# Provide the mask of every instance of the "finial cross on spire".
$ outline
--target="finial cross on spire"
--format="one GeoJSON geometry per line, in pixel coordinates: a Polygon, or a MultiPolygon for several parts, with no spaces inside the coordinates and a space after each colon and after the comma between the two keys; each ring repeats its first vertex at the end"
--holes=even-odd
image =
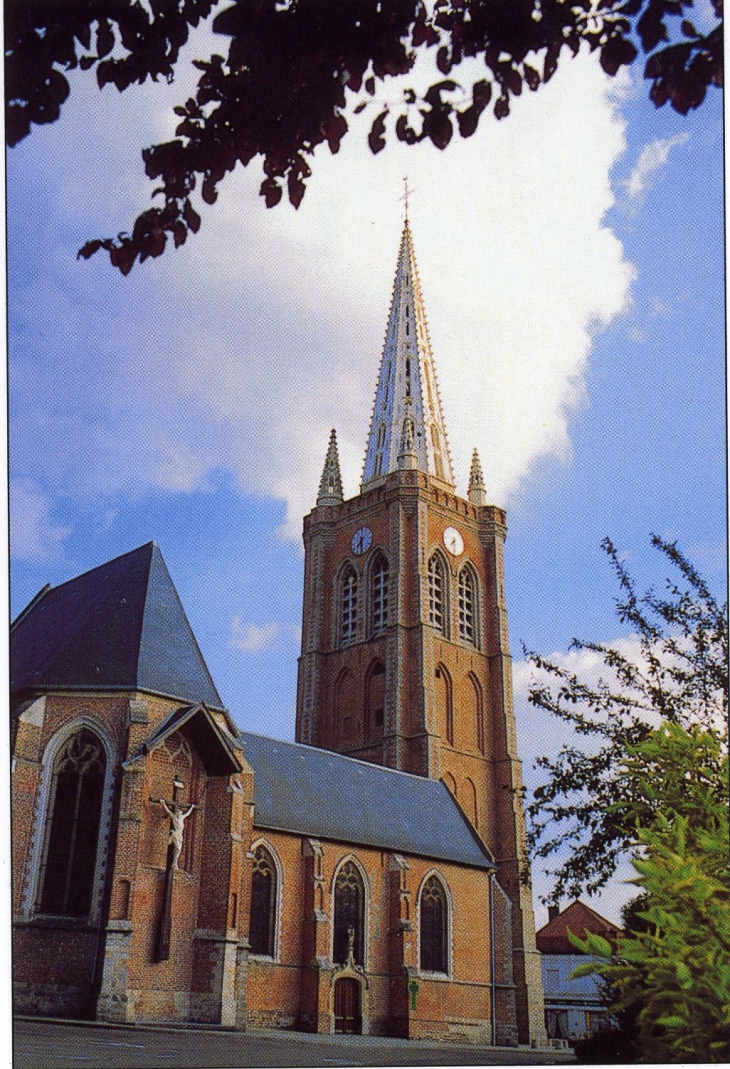
{"type": "Polygon", "coordinates": [[[408,187],[408,179],[405,175],[403,179],[404,185],[404,194],[400,199],[404,201],[405,211],[405,222],[408,222],[408,207],[409,195],[417,191],[416,190],[408,187]]]}

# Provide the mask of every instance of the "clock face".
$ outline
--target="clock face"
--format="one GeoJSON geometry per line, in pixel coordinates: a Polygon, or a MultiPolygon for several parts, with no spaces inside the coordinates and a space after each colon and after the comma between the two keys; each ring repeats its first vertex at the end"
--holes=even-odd
{"type": "Polygon", "coordinates": [[[355,554],[360,555],[367,552],[372,542],[372,532],[368,526],[362,526],[353,535],[351,543],[352,550],[355,554]]]}
{"type": "Polygon", "coordinates": [[[443,533],[443,542],[448,552],[455,556],[459,556],[464,551],[464,544],[463,539],[459,531],[455,528],[450,526],[445,529],[443,533]]]}

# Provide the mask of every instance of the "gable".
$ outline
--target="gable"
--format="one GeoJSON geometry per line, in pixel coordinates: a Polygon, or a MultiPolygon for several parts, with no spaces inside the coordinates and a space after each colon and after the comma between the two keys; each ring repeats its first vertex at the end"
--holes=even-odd
{"type": "Polygon", "coordinates": [[[536,932],[536,944],[539,951],[546,954],[574,954],[579,953],[570,941],[568,931],[584,939],[587,931],[613,941],[622,932],[619,927],[593,910],[580,900],[576,900],[536,932]]]}

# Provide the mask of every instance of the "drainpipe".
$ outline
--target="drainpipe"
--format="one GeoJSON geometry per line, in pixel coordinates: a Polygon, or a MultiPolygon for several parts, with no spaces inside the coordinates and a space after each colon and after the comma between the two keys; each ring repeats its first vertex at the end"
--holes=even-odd
{"type": "Polygon", "coordinates": [[[490,987],[491,1009],[491,1038],[492,1046],[497,1046],[496,1019],[496,989],[495,966],[495,928],[494,905],[494,886],[495,874],[492,870],[489,881],[489,920],[490,942],[490,987]]]}

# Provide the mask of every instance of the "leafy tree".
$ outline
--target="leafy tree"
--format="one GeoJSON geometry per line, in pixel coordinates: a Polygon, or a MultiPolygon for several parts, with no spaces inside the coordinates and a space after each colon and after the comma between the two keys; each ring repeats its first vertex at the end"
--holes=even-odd
{"type": "MultiPolygon", "coordinates": [[[[630,626],[636,642],[635,657],[613,646],[573,640],[572,649],[597,653],[607,674],[596,685],[534,653],[526,654],[548,683],[533,684],[529,696],[531,703],[570,725],[580,740],[564,744],[555,758],[541,757],[536,764],[548,774],[547,781],[536,789],[527,807],[533,856],[544,859],[563,855],[554,868],[553,901],[599,890],[613,874],[619,861],[637,843],[637,828],[650,828],[662,805],[662,794],[653,799],[647,791],[631,794],[635,784],[621,769],[636,747],[647,741],[659,724],[711,731],[726,720],[728,701],[728,648],[727,605],[719,605],[701,577],[675,544],[652,535],[652,543],[668,560],[674,576],[661,594],[651,590],[640,596],[609,538],[602,543],[618,579],[620,594],[616,604],[619,621],[630,626]]],[[[674,789],[683,791],[685,816],[691,820],[704,812],[704,786],[695,801],[694,781],[686,764],[664,771],[663,791],[674,776],[674,789]]]]}
{"type": "MultiPolygon", "coordinates": [[[[261,156],[265,177],[260,189],[268,208],[280,202],[285,188],[293,206],[301,204],[314,150],[325,141],[335,154],[348,130],[347,115],[369,108],[375,113],[368,140],[373,154],[384,148],[389,127],[407,145],[427,139],[443,150],[457,131],[463,137],[471,137],[490,102],[496,118],[504,118],[525,85],[533,92],[552,77],[565,50],[575,56],[583,42],[599,54],[603,69],[611,76],[645,52],[644,76],[651,82],[650,97],[657,106],[667,103],[683,114],[703,102],[708,86],[722,84],[721,0],[711,0],[716,24],[703,33],[686,17],[694,0],[435,0],[431,7],[422,0],[238,0],[213,16],[212,29],[229,41],[226,57],[217,53],[194,64],[201,72],[195,95],[175,108],[180,120],[174,140],[145,149],[143,156],[147,176],[160,183],[155,192],[164,202],[141,213],[130,234],[87,243],[79,254],[87,258],[103,247],[125,275],[136,261],[162,254],[170,238],[177,248],[200,226],[200,217],[190,198],[197,189],[207,205],[216,201],[218,183],[237,166],[261,156]],[[385,105],[377,99],[377,87],[392,77],[409,74],[426,51],[433,48],[441,77],[421,95],[406,87],[399,102],[385,105]],[[484,76],[460,84],[451,76],[464,60],[476,57],[484,63],[484,76]]],[[[214,12],[211,0],[7,0],[5,29],[8,142],[13,146],[29,133],[32,123],[55,122],[69,93],[68,69],[94,70],[99,87],[112,83],[118,90],[162,76],[170,80],[190,31],[214,12]]]]}
{"type": "Polygon", "coordinates": [[[600,959],[579,965],[573,976],[597,973],[609,982],[613,997],[612,1009],[621,1012],[633,1011],[641,1061],[725,1061],[730,1059],[730,862],[727,794],[728,784],[727,736],[722,731],[667,722],[630,750],[619,772],[628,801],[623,816],[635,822],[637,848],[632,862],[639,875],[632,881],[644,889],[633,915],[636,922],[621,941],[616,956],[606,940],[588,933],[585,939],[570,936],[577,948],[600,959]]]}

